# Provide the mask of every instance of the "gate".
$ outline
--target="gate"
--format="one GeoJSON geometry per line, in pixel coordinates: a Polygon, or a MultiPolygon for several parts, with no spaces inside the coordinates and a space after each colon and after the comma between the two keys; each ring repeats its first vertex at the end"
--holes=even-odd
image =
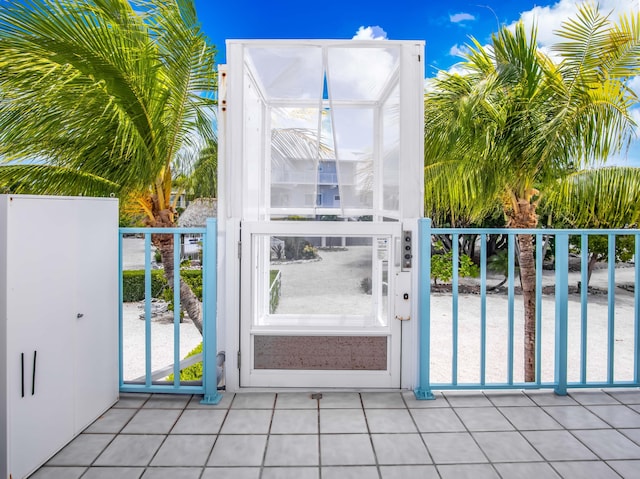
{"type": "Polygon", "coordinates": [[[120,228],[119,236],[120,266],[119,271],[120,287],[119,342],[119,364],[120,392],[168,393],[179,394],[204,394],[203,404],[217,404],[221,399],[218,389],[216,358],[217,332],[217,315],[216,311],[217,295],[217,219],[208,219],[205,228],[120,228]],[[153,365],[153,303],[151,234],[173,234],[174,253],[173,258],[174,271],[180,272],[184,248],[182,248],[184,235],[200,235],[202,245],[202,259],[201,263],[202,281],[202,353],[185,360],[180,344],[182,318],[180,296],[180,274],[176,273],[172,285],[173,323],[173,358],[171,364],[153,365]],[[125,341],[130,340],[132,335],[128,335],[124,325],[123,296],[123,237],[132,235],[144,237],[143,301],[145,309],[141,315],[144,321],[143,339],[135,344],[129,350],[137,351],[144,359],[144,373],[140,378],[125,379],[125,341]],[[202,379],[198,381],[181,381],[180,374],[181,370],[199,361],[202,361],[202,379]],[[168,381],[164,378],[173,373],[173,381],[168,381]]]}

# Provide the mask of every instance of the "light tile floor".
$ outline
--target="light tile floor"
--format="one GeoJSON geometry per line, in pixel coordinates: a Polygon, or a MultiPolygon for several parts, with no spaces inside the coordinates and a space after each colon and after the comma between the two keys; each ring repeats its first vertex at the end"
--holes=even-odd
{"type": "Polygon", "coordinates": [[[438,393],[436,401],[416,401],[411,392],[367,393],[323,393],[321,400],[311,399],[310,393],[226,393],[218,406],[200,406],[198,396],[123,394],[119,402],[34,474],[32,479],[164,479],[250,479],[294,479],[489,478],[640,478],[640,390],[575,391],[562,398],[549,391],[465,393],[459,392],[438,393]]]}

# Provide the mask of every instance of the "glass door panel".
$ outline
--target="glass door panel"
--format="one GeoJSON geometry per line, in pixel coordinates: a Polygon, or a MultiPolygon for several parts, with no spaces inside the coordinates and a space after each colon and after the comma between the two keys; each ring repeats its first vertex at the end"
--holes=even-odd
{"type": "Polygon", "coordinates": [[[243,351],[251,354],[241,363],[246,386],[288,386],[309,380],[311,384],[326,384],[338,388],[343,380],[346,386],[361,372],[377,374],[379,378],[359,377],[364,383],[382,387],[391,387],[398,376],[391,372],[399,370],[399,322],[393,319],[389,298],[392,293],[395,263],[394,240],[399,234],[397,223],[347,222],[323,222],[305,221],[243,224],[243,234],[247,230],[247,247],[243,239],[243,258],[250,258],[244,271],[243,290],[250,292],[251,301],[244,302],[243,326],[245,330],[243,351]],[[285,369],[288,374],[275,374],[285,369]],[[339,376],[327,376],[330,372],[339,376]]]}
{"type": "Polygon", "coordinates": [[[343,246],[324,246],[334,238],[311,236],[273,235],[254,235],[256,261],[260,263],[268,256],[267,267],[255,279],[255,287],[258,293],[258,312],[254,319],[254,326],[288,325],[304,327],[334,325],[344,327],[388,327],[388,294],[390,237],[339,237],[343,246]]]}

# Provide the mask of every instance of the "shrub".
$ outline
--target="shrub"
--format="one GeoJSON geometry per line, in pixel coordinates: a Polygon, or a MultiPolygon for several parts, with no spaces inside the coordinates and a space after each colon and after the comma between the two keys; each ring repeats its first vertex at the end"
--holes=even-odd
{"type": "MultiPolygon", "coordinates": [[[[445,253],[433,255],[431,259],[431,277],[434,281],[436,285],[439,278],[442,282],[448,283],[452,280],[453,272],[453,253],[451,251],[445,253]]],[[[474,264],[470,257],[465,254],[459,255],[458,276],[461,277],[474,277],[478,276],[479,272],[478,266],[474,264]]],[[[436,249],[443,249],[442,243],[438,241],[435,245],[436,249]]]]}
{"type": "MultiPolygon", "coordinates": [[[[198,299],[198,300],[202,302],[202,270],[181,270],[181,278],[189,285],[191,289],[198,299]]],[[[173,288],[168,286],[164,289],[162,297],[168,304],[168,310],[173,311],[173,288]]],[[[183,311],[181,311],[182,315],[183,311]]]]}
{"type": "Polygon", "coordinates": [[[274,314],[276,312],[281,294],[281,277],[278,276],[280,270],[270,270],[270,314],[274,314]]]}
{"type": "MultiPolygon", "coordinates": [[[[123,302],[135,302],[144,300],[145,296],[145,270],[125,270],[123,273],[123,302]]],[[[161,297],[163,290],[166,288],[167,284],[162,270],[151,270],[151,291],[152,297],[156,298],[161,297]]]]}
{"type": "Polygon", "coordinates": [[[364,293],[368,295],[372,294],[372,280],[370,277],[366,277],[361,280],[360,285],[361,289],[364,293]]]}
{"type": "MultiPolygon", "coordinates": [[[[180,371],[180,381],[197,381],[202,380],[203,373],[203,369],[202,360],[180,371]]],[[[185,359],[200,353],[202,353],[202,341],[198,346],[188,353],[185,359]]],[[[174,382],[174,375],[170,374],[166,379],[170,382],[174,382]]]]}
{"type": "MultiPolygon", "coordinates": [[[[145,290],[145,274],[144,270],[125,270],[123,273],[123,302],[135,302],[144,300],[145,290]]],[[[164,298],[170,300],[173,298],[172,288],[169,287],[164,276],[164,270],[151,270],[151,293],[153,298],[164,298]]],[[[180,274],[183,280],[189,285],[200,301],[202,301],[202,270],[182,270],[180,274]]]]}

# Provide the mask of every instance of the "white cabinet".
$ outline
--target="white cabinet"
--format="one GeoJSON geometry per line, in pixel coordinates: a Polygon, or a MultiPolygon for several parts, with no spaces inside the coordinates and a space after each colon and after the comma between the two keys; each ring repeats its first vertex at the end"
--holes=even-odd
{"type": "Polygon", "coordinates": [[[80,198],[15,195],[0,195],[0,359],[0,477],[18,479],[24,477],[42,464],[115,402],[118,394],[118,200],[101,198],[80,198]]]}

